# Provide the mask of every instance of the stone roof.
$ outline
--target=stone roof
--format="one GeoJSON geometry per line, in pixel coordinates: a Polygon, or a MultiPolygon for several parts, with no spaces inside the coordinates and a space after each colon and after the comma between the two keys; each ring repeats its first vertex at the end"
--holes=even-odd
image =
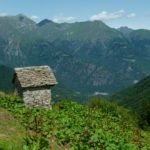
{"type": "Polygon", "coordinates": [[[31,67],[25,67],[19,68],[15,68],[15,73],[13,83],[16,78],[17,77],[20,84],[22,88],[33,87],[49,86],[57,84],[56,78],[55,77],[50,67],[48,66],[33,66],[31,67]]]}

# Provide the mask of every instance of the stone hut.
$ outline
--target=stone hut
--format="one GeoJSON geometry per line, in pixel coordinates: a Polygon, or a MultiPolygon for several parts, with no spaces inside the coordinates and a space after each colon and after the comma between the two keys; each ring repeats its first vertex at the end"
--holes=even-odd
{"type": "Polygon", "coordinates": [[[25,104],[25,105],[33,107],[40,107],[51,108],[51,89],[54,85],[58,84],[57,83],[56,79],[50,67],[46,66],[35,66],[31,67],[27,67],[19,68],[15,68],[15,71],[13,79],[13,83],[15,87],[15,93],[22,98],[25,104]]]}

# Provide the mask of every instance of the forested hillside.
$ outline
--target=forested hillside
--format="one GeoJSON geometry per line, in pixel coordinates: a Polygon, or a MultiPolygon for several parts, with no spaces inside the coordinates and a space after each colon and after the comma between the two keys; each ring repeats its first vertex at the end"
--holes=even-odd
{"type": "Polygon", "coordinates": [[[138,114],[140,118],[140,122],[139,123],[143,128],[145,127],[147,128],[150,124],[150,76],[149,76],[145,78],[138,83],[133,86],[130,87],[115,94],[111,97],[112,100],[116,102],[120,105],[132,110],[138,114]]]}
{"type": "Polygon", "coordinates": [[[112,96],[112,100],[113,99],[119,103],[119,104],[124,106],[127,107],[133,108],[135,110],[140,110],[143,104],[147,102],[150,102],[150,76],[149,76],[145,78],[136,84],[115,94],[112,96]]]}

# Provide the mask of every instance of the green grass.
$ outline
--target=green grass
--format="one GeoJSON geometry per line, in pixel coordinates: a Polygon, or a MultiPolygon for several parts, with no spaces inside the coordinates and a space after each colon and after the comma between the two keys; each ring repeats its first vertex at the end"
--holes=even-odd
{"type": "Polygon", "coordinates": [[[139,150],[146,150],[150,149],[149,141],[149,134],[141,130],[137,125],[137,119],[129,111],[117,106],[116,104],[113,104],[96,99],[96,100],[90,102],[89,106],[80,105],[75,102],[69,101],[63,101],[53,104],[53,110],[39,109],[28,108],[24,106],[18,98],[14,96],[7,96],[5,95],[0,97],[0,107],[4,108],[10,111],[21,123],[25,127],[27,131],[30,130],[35,134],[30,134],[29,131],[25,139],[24,147],[26,150],[30,150],[34,149],[39,150],[43,150],[54,149],[58,149],[66,147],[70,150],[89,150],[139,150]]]}
{"type": "Polygon", "coordinates": [[[144,144],[145,142],[145,145],[149,145],[149,150],[150,148],[150,131],[142,131],[142,134],[140,134],[144,137],[143,140],[144,144]]]}
{"type": "Polygon", "coordinates": [[[23,139],[25,136],[25,129],[20,125],[16,119],[14,119],[10,113],[11,112],[9,112],[4,109],[0,108],[0,150],[21,150],[21,149],[23,145],[23,139]]]}

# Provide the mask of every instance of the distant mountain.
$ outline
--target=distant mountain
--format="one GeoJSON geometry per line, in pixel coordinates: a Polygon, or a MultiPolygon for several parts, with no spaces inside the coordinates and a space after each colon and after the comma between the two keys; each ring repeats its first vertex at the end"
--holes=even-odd
{"type": "Polygon", "coordinates": [[[0,63],[13,68],[13,67],[37,65],[48,65],[52,67],[57,78],[63,85],[71,90],[82,93],[107,93],[111,94],[119,90],[127,87],[133,84],[135,80],[139,80],[150,74],[150,30],[134,30],[126,36],[120,31],[110,27],[100,21],[91,22],[91,21],[71,23],[64,23],[58,24],[48,20],[44,20],[38,24],[37,24],[25,16],[20,14],[20,15],[9,17],[0,17],[0,63]]]}
{"type": "Polygon", "coordinates": [[[51,20],[45,19],[41,21],[36,25],[41,26],[46,25],[48,23],[53,23],[51,20]]]}
{"type": "MultiPolygon", "coordinates": [[[[106,92],[111,93],[120,89],[127,87],[127,85],[133,84],[134,80],[138,80],[150,73],[148,67],[145,71],[141,71],[141,68],[146,65],[143,65],[141,61],[141,66],[135,61],[139,61],[140,57],[137,50],[136,42],[134,46],[130,37],[126,37],[123,33],[119,31],[109,27],[100,21],[96,21],[92,22],[88,21],[86,22],[79,22],[70,24],[66,23],[59,24],[50,22],[43,26],[39,29],[42,36],[44,37],[54,44],[57,48],[61,49],[66,53],[70,54],[74,56],[76,60],[81,59],[82,63],[87,65],[81,69],[86,71],[79,74],[76,78],[80,80],[74,82],[74,78],[70,80],[72,82],[68,83],[69,87],[74,86],[73,88],[76,90],[81,90],[87,92],[91,92],[95,91],[100,92],[106,92]]],[[[72,76],[75,77],[75,72],[78,73],[81,68],[81,64],[79,68],[75,71],[72,76]]],[[[72,70],[68,71],[65,72],[72,72],[72,70]]],[[[131,35],[131,28],[129,33],[131,35]]]]}
{"type": "Polygon", "coordinates": [[[127,26],[123,26],[117,29],[124,34],[128,34],[132,32],[134,30],[130,28],[127,27],[127,26]]]}
{"type": "Polygon", "coordinates": [[[149,102],[150,102],[150,76],[149,76],[145,78],[134,85],[113,95],[112,98],[112,99],[116,101],[121,105],[126,106],[124,107],[129,107],[137,111],[139,111],[142,107],[144,103],[149,102]]]}

